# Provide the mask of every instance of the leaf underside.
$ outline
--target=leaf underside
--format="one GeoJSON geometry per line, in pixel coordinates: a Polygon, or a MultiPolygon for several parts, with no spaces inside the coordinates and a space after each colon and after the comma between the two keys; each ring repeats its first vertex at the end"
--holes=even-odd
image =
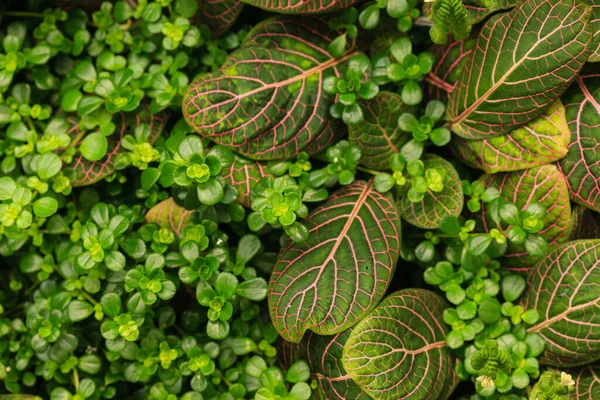
{"type": "Polygon", "coordinates": [[[456,87],[456,82],[460,79],[466,63],[467,63],[477,41],[477,35],[473,35],[463,40],[451,40],[447,45],[434,45],[431,50],[435,57],[436,63],[431,71],[425,79],[428,82],[427,89],[431,98],[433,98],[446,101],[449,95],[456,87]]]}
{"type": "Polygon", "coordinates": [[[269,306],[271,318],[274,325],[284,339],[295,343],[300,342],[305,331],[309,329],[319,334],[334,334],[352,326],[374,307],[384,295],[394,272],[400,249],[400,219],[391,195],[377,192],[371,183],[359,181],[334,193],[325,204],[314,210],[303,222],[310,232],[308,240],[302,243],[290,243],[282,249],[269,283],[269,306]]]}
{"type": "Polygon", "coordinates": [[[539,333],[546,340],[546,347],[540,361],[545,364],[559,367],[566,366],[578,366],[600,359],[600,315],[598,311],[600,304],[600,293],[598,289],[600,282],[600,240],[582,240],[567,243],[553,250],[530,271],[528,278],[528,288],[522,298],[522,304],[527,309],[536,309],[540,314],[540,320],[527,331],[539,333]]]}
{"type": "Polygon", "coordinates": [[[600,73],[588,73],[578,77],[576,83],[567,94],[565,102],[567,119],[571,133],[571,139],[567,155],[559,164],[560,169],[567,179],[572,200],[596,211],[600,211],[600,167],[598,160],[597,148],[600,143],[600,73]]]}
{"type": "Polygon", "coordinates": [[[270,11],[283,14],[310,14],[327,13],[342,9],[349,7],[359,0],[243,0],[245,3],[270,11]]]}
{"type": "Polygon", "coordinates": [[[216,37],[220,36],[228,31],[235,22],[242,11],[243,5],[239,0],[199,0],[200,8],[201,21],[209,26],[213,35],[216,37]]]}
{"type": "Polygon", "coordinates": [[[509,132],[539,115],[564,92],[588,58],[589,52],[588,44],[591,39],[590,9],[582,2],[575,0],[532,0],[519,3],[511,12],[492,17],[483,28],[479,36],[476,48],[466,65],[460,80],[450,98],[448,106],[448,117],[455,133],[467,139],[482,139],[509,132]]]}
{"type": "Polygon", "coordinates": [[[509,133],[479,140],[466,140],[454,134],[452,145],[453,152],[459,156],[466,163],[474,167],[482,169],[488,173],[512,171],[526,169],[556,161],[563,158],[567,154],[569,141],[571,136],[565,114],[565,108],[558,99],[548,109],[546,113],[509,133]]]}
{"type": "Polygon", "coordinates": [[[234,162],[224,176],[224,179],[238,189],[238,197],[237,201],[241,204],[249,208],[250,206],[250,193],[254,185],[262,178],[270,175],[267,171],[267,166],[264,164],[257,161],[247,159],[237,155],[235,155],[234,162]]]}
{"type": "Polygon", "coordinates": [[[437,399],[448,396],[447,387],[454,382],[454,361],[445,340],[447,328],[442,321],[442,315],[446,305],[440,296],[425,289],[406,289],[391,294],[353,329],[344,347],[342,362],[345,369],[355,382],[374,399],[437,399]]]}
{"type": "MultiPolygon", "coordinates": [[[[545,226],[538,234],[542,235],[547,241],[550,249],[568,240],[571,230],[571,209],[566,182],[562,175],[554,165],[549,164],[522,171],[485,175],[482,179],[486,186],[496,186],[501,192],[501,196],[508,201],[515,203],[519,210],[525,209],[530,204],[536,202],[546,206],[546,214],[543,221],[545,226]]],[[[532,256],[527,253],[523,244],[517,244],[509,243],[507,252],[504,257],[505,265],[514,268],[525,271],[537,262],[538,258],[532,256]]],[[[487,212],[484,204],[482,209],[484,230],[488,232],[497,226],[491,219],[487,212]]]]}
{"type": "Polygon", "coordinates": [[[464,196],[461,180],[455,168],[447,161],[436,155],[428,154],[423,157],[423,161],[426,169],[440,167],[446,170],[446,176],[444,182],[444,186],[441,192],[434,192],[429,190],[421,201],[415,203],[409,200],[407,196],[403,196],[399,204],[399,208],[402,218],[411,224],[424,229],[434,229],[438,227],[442,219],[446,216],[459,216],[463,208],[464,196]]]}
{"type": "Polygon", "coordinates": [[[338,59],[331,58],[326,47],[336,35],[323,20],[311,17],[284,17],[280,16],[257,25],[251,32],[241,48],[231,53],[221,70],[201,76],[190,85],[183,101],[183,111],[187,121],[194,130],[210,139],[250,158],[261,160],[286,159],[305,151],[314,154],[322,150],[334,140],[340,122],[329,117],[329,108],[335,98],[322,90],[323,80],[330,76],[338,76],[346,61],[355,52],[351,50],[338,59]]]}
{"type": "Polygon", "coordinates": [[[398,118],[407,107],[403,105],[400,95],[392,92],[382,91],[375,98],[361,102],[364,115],[364,122],[348,128],[350,143],[361,148],[361,164],[369,168],[377,170],[385,170],[389,168],[389,156],[399,152],[402,145],[411,138],[410,133],[402,132],[398,126],[398,118]]]}
{"type": "Polygon", "coordinates": [[[164,228],[170,229],[179,236],[183,228],[191,222],[195,210],[188,210],[176,204],[173,198],[169,198],[156,205],[147,212],[145,218],[148,223],[155,223],[164,228]]]}

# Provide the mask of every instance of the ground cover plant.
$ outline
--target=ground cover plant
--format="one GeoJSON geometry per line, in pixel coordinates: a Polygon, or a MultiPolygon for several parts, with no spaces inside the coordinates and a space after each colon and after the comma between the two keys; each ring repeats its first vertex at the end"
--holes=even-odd
{"type": "Polygon", "coordinates": [[[600,118],[600,0],[368,0],[118,0],[2,0],[0,8],[0,400],[50,399],[257,400],[361,399],[559,400],[600,398],[600,222],[600,170],[597,153],[600,118]]]}

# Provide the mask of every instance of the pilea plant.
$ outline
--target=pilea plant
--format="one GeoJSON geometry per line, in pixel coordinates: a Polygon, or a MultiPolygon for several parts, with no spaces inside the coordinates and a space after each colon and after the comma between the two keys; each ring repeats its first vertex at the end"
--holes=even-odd
{"type": "Polygon", "coordinates": [[[499,0],[369,1],[339,0],[290,2],[275,0],[4,0],[0,5],[0,272],[0,399],[87,399],[210,400],[265,399],[558,400],[599,398],[600,304],[600,174],[596,152],[600,112],[600,2],[596,0],[499,0]]]}

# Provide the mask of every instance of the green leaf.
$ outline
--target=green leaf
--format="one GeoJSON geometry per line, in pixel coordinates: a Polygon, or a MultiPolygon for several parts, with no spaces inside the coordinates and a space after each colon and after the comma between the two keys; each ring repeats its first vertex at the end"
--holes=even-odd
{"type": "Polygon", "coordinates": [[[327,112],[335,97],[321,91],[321,82],[329,76],[334,76],[346,64],[346,60],[357,52],[350,51],[338,59],[332,59],[326,48],[335,35],[321,20],[307,18],[276,17],[258,25],[249,33],[243,46],[231,53],[227,61],[219,71],[201,76],[191,84],[183,100],[183,112],[189,125],[196,131],[210,139],[250,158],[265,160],[292,157],[302,151],[312,154],[317,153],[330,144],[334,138],[335,122],[330,119],[327,112]],[[314,32],[323,32],[319,36],[314,32]]]}
{"type": "Polygon", "coordinates": [[[281,0],[243,0],[245,3],[270,11],[287,14],[310,14],[327,13],[346,8],[357,2],[359,0],[326,0],[322,1],[314,0],[308,0],[301,2],[288,2],[281,0]]]}
{"type": "Polygon", "coordinates": [[[219,182],[215,179],[209,179],[207,182],[199,183],[197,188],[198,198],[202,204],[209,205],[214,205],[221,201],[223,198],[224,193],[223,188],[219,182]]]}
{"type": "Polygon", "coordinates": [[[254,301],[260,301],[265,299],[267,295],[267,282],[262,278],[253,278],[253,279],[240,283],[236,289],[236,293],[240,296],[248,299],[254,301]]]}
{"type": "Polygon", "coordinates": [[[33,203],[33,209],[36,216],[44,218],[48,217],[56,213],[58,207],[58,203],[56,199],[51,197],[44,197],[37,200],[33,203]]]}
{"type": "Polygon", "coordinates": [[[78,322],[84,320],[94,312],[94,307],[89,303],[85,301],[74,300],[69,303],[67,310],[67,316],[71,322],[78,322]]]}
{"type": "Polygon", "coordinates": [[[113,293],[107,293],[102,297],[100,302],[102,306],[103,312],[108,316],[113,318],[121,313],[121,299],[117,294],[113,293]]]}
{"type": "Polygon", "coordinates": [[[446,170],[446,175],[444,181],[442,192],[434,192],[429,189],[420,202],[412,202],[407,196],[403,196],[399,203],[399,210],[402,216],[406,221],[415,226],[427,229],[433,229],[438,227],[445,216],[459,216],[462,210],[464,199],[462,186],[459,175],[454,168],[449,162],[438,156],[431,154],[427,154],[423,159],[426,169],[440,167],[446,170]]]}
{"type": "Polygon", "coordinates": [[[103,158],[106,154],[108,146],[108,142],[105,136],[100,133],[93,133],[86,136],[83,140],[79,148],[81,153],[84,158],[90,161],[98,161],[103,158]]]}
{"type": "Polygon", "coordinates": [[[194,210],[188,210],[176,204],[173,198],[169,198],[159,203],[149,210],[145,217],[146,221],[150,223],[155,223],[164,228],[170,229],[178,235],[179,235],[184,227],[191,223],[192,217],[194,213],[194,210]]]}
{"type": "Polygon", "coordinates": [[[382,298],[393,274],[400,249],[400,220],[391,196],[381,194],[374,190],[373,184],[359,181],[340,190],[331,196],[326,203],[313,211],[303,222],[310,232],[309,238],[303,243],[288,243],[282,249],[269,283],[269,307],[273,324],[285,340],[299,342],[307,328],[319,334],[331,334],[352,326],[382,298]]]}
{"type": "Polygon", "coordinates": [[[209,26],[214,37],[220,36],[226,33],[236,21],[243,8],[243,3],[238,0],[216,0],[212,1],[203,1],[201,7],[201,21],[209,26]]]}
{"type": "Polygon", "coordinates": [[[234,186],[238,192],[238,202],[248,208],[250,208],[250,194],[253,186],[263,177],[270,176],[266,165],[260,162],[247,159],[238,155],[234,155],[234,163],[223,173],[225,181],[234,186]]]}
{"type": "Polygon", "coordinates": [[[198,0],[175,0],[175,12],[176,12],[183,17],[188,19],[194,16],[198,9],[198,0]]]}
{"type": "MultiPolygon", "coordinates": [[[[521,171],[482,176],[482,180],[487,187],[494,186],[500,190],[502,199],[515,204],[518,210],[524,210],[532,203],[539,203],[545,207],[547,211],[543,220],[544,228],[538,233],[547,241],[551,249],[564,242],[569,238],[571,227],[570,223],[571,215],[571,209],[567,187],[565,179],[554,165],[550,164],[521,171]]],[[[524,244],[508,243],[508,249],[504,257],[504,262],[506,266],[523,270],[532,266],[539,258],[527,254],[524,244]]],[[[484,228],[487,232],[491,229],[500,227],[492,219],[490,204],[483,204],[482,210],[478,215],[483,215],[485,219],[484,228]]]]}
{"type": "Polygon", "coordinates": [[[569,85],[583,65],[589,54],[586,48],[591,39],[591,26],[588,22],[591,10],[583,3],[575,0],[531,0],[519,3],[512,11],[491,18],[481,30],[476,48],[467,64],[455,91],[451,94],[448,106],[448,118],[451,122],[453,131],[465,139],[477,139],[486,138],[509,132],[541,114],[569,85]],[[504,62],[499,62],[501,56],[504,62]]]}
{"type": "Polygon", "coordinates": [[[588,59],[589,62],[600,62],[600,1],[596,0],[588,0],[587,3],[591,5],[592,11],[592,15],[590,19],[590,23],[592,26],[593,38],[590,46],[591,48],[591,53],[588,59]]]}
{"type": "Polygon", "coordinates": [[[47,153],[37,157],[35,165],[36,171],[39,177],[44,180],[50,179],[59,173],[62,167],[62,163],[60,159],[56,154],[47,153]]]}
{"type": "Polygon", "coordinates": [[[509,133],[481,140],[466,140],[454,134],[452,144],[455,154],[459,155],[467,164],[482,169],[488,173],[520,170],[542,165],[559,160],[566,155],[571,136],[565,114],[565,109],[560,100],[556,100],[543,115],[509,133]]]}
{"type": "Polygon", "coordinates": [[[443,392],[448,394],[448,383],[454,381],[454,358],[445,340],[448,329],[442,322],[442,314],[446,305],[440,297],[432,292],[421,289],[405,289],[392,294],[383,301],[357,325],[353,329],[344,347],[342,362],[344,368],[353,380],[370,396],[377,399],[398,399],[402,398],[439,399],[443,392]]]}
{"type": "Polygon", "coordinates": [[[86,96],[78,102],[77,108],[77,112],[79,116],[85,116],[90,114],[96,110],[104,104],[104,99],[96,96],[86,96]]]}
{"type": "Polygon", "coordinates": [[[402,145],[411,138],[410,133],[402,132],[398,126],[398,118],[402,111],[408,109],[403,104],[399,95],[393,92],[383,91],[371,100],[362,100],[360,104],[364,115],[364,121],[358,125],[350,126],[348,130],[350,143],[361,148],[361,164],[369,168],[377,170],[384,170],[389,168],[389,156],[399,152],[402,145]]]}
{"type": "Polygon", "coordinates": [[[596,288],[600,279],[600,240],[582,240],[567,243],[554,249],[534,267],[529,275],[528,286],[522,298],[522,304],[525,309],[533,309],[539,312],[540,318],[536,324],[528,329],[528,333],[538,333],[547,343],[540,361],[544,364],[558,366],[579,366],[600,359],[600,314],[598,308],[600,301],[596,288]]]}

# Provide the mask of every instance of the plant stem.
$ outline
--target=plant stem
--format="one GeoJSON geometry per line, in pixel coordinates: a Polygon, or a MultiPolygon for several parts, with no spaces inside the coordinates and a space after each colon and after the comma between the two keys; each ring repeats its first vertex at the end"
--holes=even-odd
{"type": "Polygon", "coordinates": [[[16,17],[35,18],[43,18],[45,14],[41,13],[34,12],[18,11],[8,11],[6,12],[0,12],[1,17],[2,16],[11,17],[16,17]]]}
{"type": "Polygon", "coordinates": [[[75,388],[75,392],[79,391],[78,390],[79,384],[79,376],[77,368],[75,367],[73,371],[73,383],[75,388]]]}
{"type": "Polygon", "coordinates": [[[365,172],[366,172],[375,176],[376,175],[380,174],[381,172],[373,170],[363,167],[359,165],[358,167],[357,165],[357,170],[359,170],[365,172]]]}
{"type": "Polygon", "coordinates": [[[94,299],[89,295],[89,294],[82,290],[80,290],[80,292],[83,296],[87,300],[94,305],[96,305],[99,303],[94,299]]]}

